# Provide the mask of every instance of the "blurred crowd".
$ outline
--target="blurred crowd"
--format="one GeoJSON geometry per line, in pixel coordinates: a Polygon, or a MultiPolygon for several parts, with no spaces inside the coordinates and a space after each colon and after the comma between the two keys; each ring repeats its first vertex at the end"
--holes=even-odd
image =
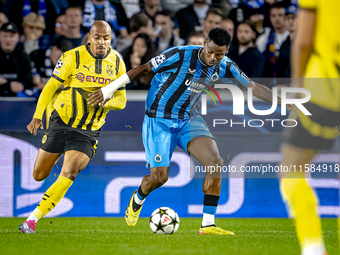
{"type": "MultiPolygon", "coordinates": [[[[127,71],[144,63],[165,50],[174,46],[191,45],[204,45],[204,41],[210,30],[216,27],[221,27],[227,30],[233,39],[227,56],[236,63],[247,76],[269,87],[280,85],[287,85],[290,75],[290,48],[296,32],[297,22],[297,0],[192,0],[124,0],[0,0],[0,96],[37,97],[52,74],[55,64],[64,52],[87,43],[87,34],[92,24],[97,20],[106,20],[112,28],[112,36],[111,47],[125,62],[127,71]],[[287,78],[287,84],[282,84],[284,80],[278,78],[287,78]]],[[[136,90],[148,89],[152,77],[143,77],[127,85],[127,89],[136,90]]]]}

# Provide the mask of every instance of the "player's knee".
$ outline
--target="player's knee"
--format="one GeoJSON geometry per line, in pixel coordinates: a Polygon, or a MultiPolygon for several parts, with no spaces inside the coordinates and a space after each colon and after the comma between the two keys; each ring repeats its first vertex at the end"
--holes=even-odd
{"type": "Polygon", "coordinates": [[[81,171],[79,168],[68,168],[66,169],[64,170],[66,171],[62,171],[64,176],[69,179],[73,181],[74,181],[77,176],[81,171]]]}
{"type": "Polygon", "coordinates": [[[62,170],[62,174],[67,178],[73,181],[74,181],[77,176],[85,167],[82,166],[81,162],[73,162],[73,164],[67,164],[62,170]]]}
{"type": "Polygon", "coordinates": [[[224,160],[223,162],[222,156],[221,158],[219,154],[215,154],[211,156],[209,160],[210,161],[209,164],[211,166],[223,166],[224,160]]]}
{"type": "Polygon", "coordinates": [[[47,176],[46,175],[42,170],[38,168],[34,168],[33,171],[33,177],[35,181],[41,181],[45,180],[47,176]]]}

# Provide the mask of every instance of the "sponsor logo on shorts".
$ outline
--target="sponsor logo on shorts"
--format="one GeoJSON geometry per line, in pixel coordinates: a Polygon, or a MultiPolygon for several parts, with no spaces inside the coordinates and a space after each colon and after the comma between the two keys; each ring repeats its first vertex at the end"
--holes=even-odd
{"type": "Polygon", "coordinates": [[[162,161],[162,158],[159,153],[157,153],[154,159],[156,163],[157,162],[158,163],[162,161]]]}
{"type": "Polygon", "coordinates": [[[47,134],[46,132],[42,138],[42,144],[45,144],[47,140],[47,134]]]}

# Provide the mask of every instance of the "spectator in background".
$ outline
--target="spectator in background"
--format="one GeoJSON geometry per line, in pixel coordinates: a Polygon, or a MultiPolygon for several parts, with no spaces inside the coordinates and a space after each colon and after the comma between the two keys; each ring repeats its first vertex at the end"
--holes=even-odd
{"type": "Polygon", "coordinates": [[[140,12],[141,11],[140,4],[139,5],[140,1],[138,0],[120,0],[121,3],[125,11],[127,18],[129,19],[135,14],[140,12]]]}
{"type": "Polygon", "coordinates": [[[155,23],[156,31],[158,27],[162,27],[159,33],[157,38],[155,39],[156,47],[156,55],[157,55],[169,48],[176,46],[180,46],[184,45],[185,41],[182,39],[174,35],[173,31],[175,24],[172,19],[172,12],[169,10],[164,10],[156,14],[155,19],[155,23]]]}
{"type": "Polygon", "coordinates": [[[221,27],[222,28],[228,31],[231,37],[231,40],[233,40],[235,27],[233,21],[231,19],[225,18],[222,20],[221,27]]]}
{"type": "Polygon", "coordinates": [[[46,28],[44,32],[47,35],[53,35],[54,31],[54,26],[57,15],[56,11],[53,5],[50,0],[13,0],[5,2],[4,12],[7,16],[9,20],[13,22],[17,25],[19,29],[19,33],[22,34],[23,32],[22,26],[23,18],[32,12],[39,14],[43,16],[45,20],[46,28]]]}
{"type": "Polygon", "coordinates": [[[194,4],[187,7],[178,11],[175,16],[175,19],[179,27],[180,31],[180,37],[183,39],[187,40],[187,36],[192,32],[196,31],[200,31],[202,30],[203,22],[209,9],[209,5],[206,2],[206,0],[194,0],[194,4]]]}
{"type": "Polygon", "coordinates": [[[64,35],[67,28],[66,21],[66,16],[64,15],[59,15],[56,20],[55,25],[55,32],[58,36],[63,35],[64,35]]]}
{"type": "MultiPolygon", "coordinates": [[[[161,1],[162,10],[163,10],[167,9],[172,11],[174,13],[178,12],[179,10],[187,7],[190,2],[185,1],[181,0],[168,0],[164,1],[165,0],[161,1]]],[[[191,2],[193,2],[192,0],[191,2]]]]}
{"type": "Polygon", "coordinates": [[[213,8],[209,9],[203,22],[203,35],[207,38],[209,33],[213,28],[220,27],[223,19],[223,16],[222,11],[216,8],[213,8]]]}
{"type": "Polygon", "coordinates": [[[5,23],[9,22],[8,21],[8,19],[4,13],[0,12],[0,27],[5,23]]]}
{"type": "MultiPolygon", "coordinates": [[[[122,54],[126,67],[126,71],[128,71],[143,64],[147,62],[156,55],[154,49],[154,44],[150,37],[146,33],[141,33],[136,36],[133,41],[132,45],[123,51],[122,54]]],[[[148,89],[150,85],[149,85],[152,79],[153,75],[148,75],[136,80],[132,80],[131,83],[126,85],[126,89],[148,89]]]]}
{"type": "Polygon", "coordinates": [[[70,2],[74,0],[50,0],[50,1],[53,5],[57,15],[60,15],[61,13],[65,13],[65,12],[67,9],[69,5],[69,1],[70,2]]]}
{"type": "Polygon", "coordinates": [[[269,46],[268,43],[273,43],[275,46],[275,50],[279,50],[282,44],[287,38],[289,34],[289,33],[286,28],[285,21],[285,9],[280,3],[276,3],[271,6],[270,13],[270,20],[273,27],[273,29],[269,28],[266,28],[264,34],[261,35],[258,39],[256,43],[256,44],[258,48],[261,53],[265,52],[268,46],[269,46]]]}
{"type": "Polygon", "coordinates": [[[64,39],[62,40],[58,40],[56,46],[51,46],[47,49],[43,49],[37,50],[31,53],[32,70],[33,80],[34,85],[39,89],[42,90],[46,83],[51,77],[55,66],[58,60],[62,55],[65,52],[72,49],[73,47],[72,43],[68,40],[64,39]]]}
{"type": "Polygon", "coordinates": [[[205,39],[206,39],[203,34],[202,32],[191,32],[188,36],[188,41],[187,45],[199,45],[204,46],[205,39]]]}
{"type": "Polygon", "coordinates": [[[241,1],[236,8],[232,9],[230,13],[229,12],[229,17],[234,23],[235,27],[236,27],[242,22],[249,19],[253,15],[260,14],[260,12],[263,16],[262,17],[262,21],[264,18],[264,13],[263,9],[267,9],[270,5],[264,2],[266,1],[262,0],[254,1],[252,0],[244,0],[246,1],[241,1]]]}
{"type": "Polygon", "coordinates": [[[124,38],[118,38],[117,41],[117,46],[116,48],[118,52],[121,52],[128,47],[132,45],[133,40],[136,36],[137,34],[141,33],[145,33],[149,35],[149,36],[153,36],[154,32],[153,25],[152,27],[152,22],[145,13],[138,13],[134,15],[131,17],[129,25],[130,25],[130,34],[124,38]]]}
{"type": "Polygon", "coordinates": [[[146,14],[150,19],[153,23],[153,27],[155,24],[155,19],[157,12],[161,10],[160,0],[144,0],[144,5],[141,10],[141,12],[146,14]]]}
{"type": "Polygon", "coordinates": [[[126,37],[128,34],[127,28],[123,25],[127,24],[128,20],[126,16],[125,12],[121,4],[118,12],[116,7],[107,0],[86,0],[84,7],[83,22],[83,26],[89,30],[94,22],[97,20],[103,20],[109,23],[116,36],[126,37]]]}
{"type": "Polygon", "coordinates": [[[21,44],[18,44],[19,40],[19,36],[18,29],[15,23],[7,22],[1,26],[0,33],[0,96],[16,96],[16,93],[22,92],[25,89],[33,88],[32,77],[30,59],[28,55],[23,51],[21,44]]]}
{"type": "Polygon", "coordinates": [[[264,55],[265,59],[265,69],[263,75],[263,77],[273,78],[273,80],[264,82],[266,86],[271,87],[276,85],[277,72],[278,70],[277,63],[277,59],[279,56],[282,43],[286,40],[289,35],[289,31],[287,31],[285,21],[285,8],[279,3],[274,3],[270,9],[270,20],[274,28],[266,28],[264,33],[258,39],[256,43],[258,49],[264,55]]]}
{"type": "MultiPolygon", "coordinates": [[[[227,30],[231,37],[231,43],[230,45],[229,52],[235,49],[237,47],[234,45],[238,45],[237,37],[234,38],[234,33],[235,28],[234,24],[232,20],[227,18],[225,18],[222,20],[221,27],[226,30],[227,30]]],[[[227,54],[228,56],[228,53],[227,54]]]]}
{"type": "MultiPolygon", "coordinates": [[[[280,49],[280,54],[278,60],[278,77],[283,78],[290,78],[291,76],[291,62],[290,58],[291,52],[291,46],[296,34],[297,24],[297,13],[298,9],[296,5],[292,5],[286,9],[285,15],[285,19],[286,27],[289,32],[289,36],[287,38],[283,43],[280,49]]],[[[285,85],[289,83],[289,79],[284,81],[285,85]]]]}
{"type": "Polygon", "coordinates": [[[249,21],[245,21],[240,23],[236,31],[236,34],[239,44],[238,46],[231,50],[229,50],[228,57],[235,62],[244,73],[252,79],[255,78],[261,78],[264,68],[264,57],[258,50],[255,46],[255,42],[257,34],[257,31],[253,23],[249,21]]]}
{"type": "Polygon", "coordinates": [[[57,41],[62,40],[67,40],[72,44],[72,48],[75,48],[81,46],[82,39],[84,35],[85,34],[81,31],[82,17],[82,12],[81,7],[69,7],[66,11],[65,15],[65,19],[66,29],[57,41]]]}
{"type": "Polygon", "coordinates": [[[272,27],[270,20],[270,9],[273,4],[280,1],[280,5],[287,8],[291,4],[291,0],[245,0],[243,1],[238,1],[241,3],[237,3],[238,6],[231,10],[229,14],[229,18],[234,22],[235,27],[237,27],[239,23],[249,19],[252,23],[253,22],[258,32],[260,33],[264,32],[262,30],[266,27],[272,27]]]}
{"type": "Polygon", "coordinates": [[[29,55],[30,54],[35,50],[39,49],[39,40],[43,34],[44,29],[46,28],[45,21],[44,17],[35,13],[31,12],[31,13],[24,17],[22,26],[23,28],[23,34],[20,39],[21,43],[23,43],[25,52],[29,55]]]}

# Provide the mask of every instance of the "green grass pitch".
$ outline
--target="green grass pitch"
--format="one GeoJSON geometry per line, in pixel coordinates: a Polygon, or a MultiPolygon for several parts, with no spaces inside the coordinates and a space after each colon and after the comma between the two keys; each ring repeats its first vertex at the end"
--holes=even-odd
{"type": "MultiPolygon", "coordinates": [[[[249,254],[253,255],[300,254],[299,247],[292,219],[217,219],[216,223],[223,228],[235,232],[235,236],[198,236],[198,229],[202,219],[192,219],[182,218],[179,229],[174,235],[156,235],[150,230],[148,219],[142,217],[135,227],[128,227],[123,218],[44,218],[38,222],[36,234],[24,234],[19,231],[18,227],[24,219],[20,218],[0,218],[0,255],[28,255],[32,254],[59,255],[78,254],[82,255],[93,254],[132,254],[136,255],[145,254],[165,254],[169,255],[176,254],[212,254],[216,255],[223,254],[249,254]]],[[[339,254],[337,223],[335,219],[322,219],[324,238],[329,255],[339,254]]]]}

